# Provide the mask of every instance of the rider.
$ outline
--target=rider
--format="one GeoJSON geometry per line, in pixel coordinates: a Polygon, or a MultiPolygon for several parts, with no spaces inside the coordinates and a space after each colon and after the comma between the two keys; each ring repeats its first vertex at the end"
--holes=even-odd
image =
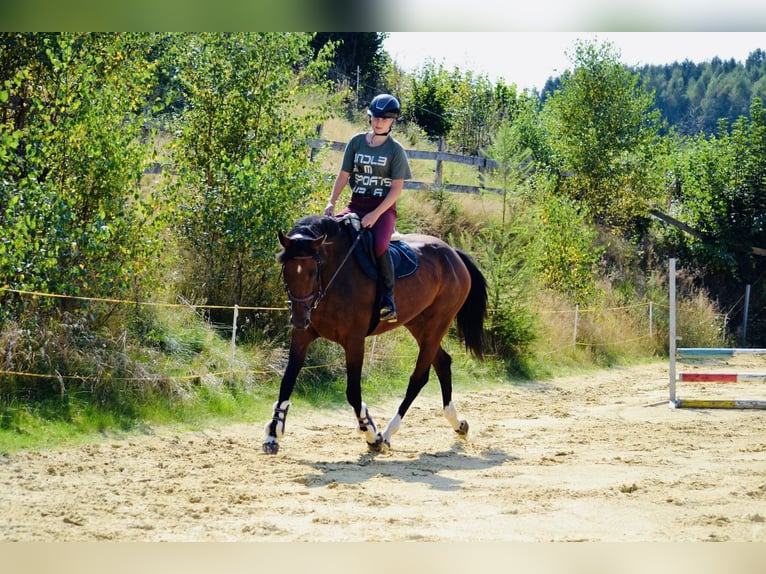
{"type": "Polygon", "coordinates": [[[352,192],[349,204],[337,216],[354,213],[361,218],[361,226],[373,230],[375,257],[384,288],[383,303],[380,312],[380,321],[394,322],[398,320],[394,299],[394,275],[393,264],[388,249],[396,218],[396,203],[402,191],[404,180],[412,177],[408,160],[404,148],[391,134],[393,125],[400,114],[400,103],[393,95],[383,93],[373,98],[368,107],[368,118],[371,129],[353,136],[347,144],[340,169],[335,181],[330,199],[324,211],[325,215],[332,216],[336,202],[346,185],[350,185],[352,192]]]}

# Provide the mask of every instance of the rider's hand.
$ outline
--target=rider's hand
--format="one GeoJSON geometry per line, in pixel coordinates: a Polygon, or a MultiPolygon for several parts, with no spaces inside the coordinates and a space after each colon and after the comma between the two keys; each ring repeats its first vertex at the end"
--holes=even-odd
{"type": "Polygon", "coordinates": [[[372,212],[367,214],[362,218],[361,223],[362,227],[367,228],[372,228],[375,224],[378,218],[378,216],[372,212]]]}

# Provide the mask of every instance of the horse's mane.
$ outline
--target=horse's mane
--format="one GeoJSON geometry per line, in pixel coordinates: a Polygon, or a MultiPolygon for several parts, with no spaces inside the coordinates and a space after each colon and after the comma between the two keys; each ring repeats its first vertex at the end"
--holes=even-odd
{"type": "Polygon", "coordinates": [[[340,226],[337,220],[332,217],[316,215],[311,215],[300,218],[286,236],[293,238],[297,236],[313,239],[326,235],[328,239],[332,239],[340,230],[340,226]]]}
{"type": "Polygon", "coordinates": [[[340,232],[341,228],[339,221],[332,217],[315,215],[309,215],[298,220],[286,235],[291,241],[290,247],[278,253],[276,257],[278,262],[282,263],[294,257],[310,255],[314,255],[312,245],[313,241],[318,238],[324,236],[329,240],[336,236],[340,232]]]}

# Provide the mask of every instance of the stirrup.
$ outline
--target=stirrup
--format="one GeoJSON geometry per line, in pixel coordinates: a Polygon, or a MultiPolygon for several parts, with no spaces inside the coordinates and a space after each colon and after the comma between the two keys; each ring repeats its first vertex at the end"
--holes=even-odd
{"type": "Polygon", "coordinates": [[[380,310],[380,320],[386,322],[398,322],[398,316],[395,307],[391,306],[383,306],[380,310]]]}

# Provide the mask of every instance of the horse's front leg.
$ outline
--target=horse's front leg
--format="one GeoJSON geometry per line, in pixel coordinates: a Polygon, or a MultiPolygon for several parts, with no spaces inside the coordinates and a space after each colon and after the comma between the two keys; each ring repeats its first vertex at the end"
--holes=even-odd
{"type": "Polygon", "coordinates": [[[265,424],[265,439],[261,449],[267,454],[277,454],[279,449],[279,440],[284,436],[287,412],[290,405],[290,398],[298,375],[305,361],[310,344],[316,339],[316,335],[310,330],[301,330],[293,328],[291,335],[291,342],[287,366],[282,377],[278,401],[274,403],[274,410],[272,419],[265,424]]]}
{"type": "Polygon", "coordinates": [[[347,383],[346,396],[356,415],[359,433],[363,434],[370,450],[379,451],[382,444],[381,435],[369,412],[367,405],[362,401],[361,386],[361,377],[364,355],[364,340],[362,339],[361,344],[348,344],[344,346],[346,357],[347,383]]]}

